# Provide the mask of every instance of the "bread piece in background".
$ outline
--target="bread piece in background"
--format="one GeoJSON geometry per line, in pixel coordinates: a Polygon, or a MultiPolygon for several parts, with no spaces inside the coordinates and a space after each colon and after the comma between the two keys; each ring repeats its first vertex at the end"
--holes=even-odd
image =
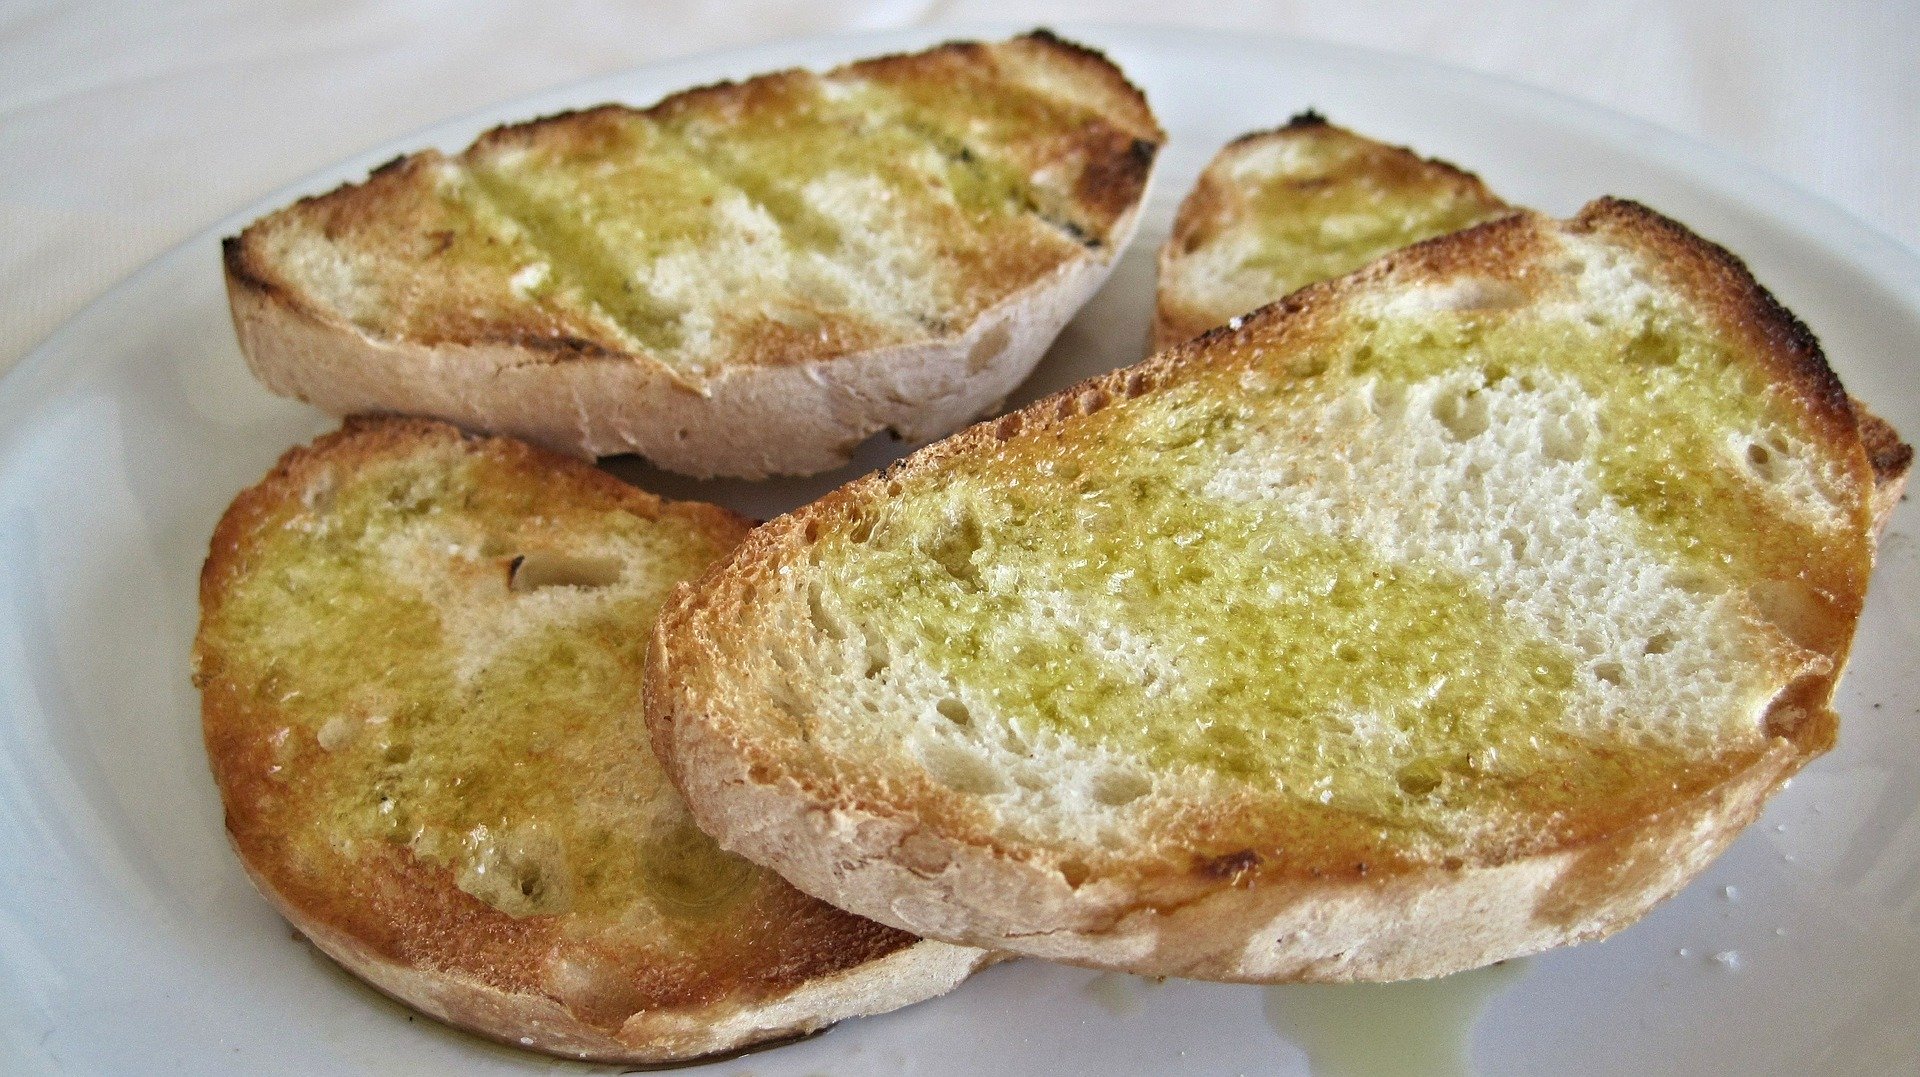
{"type": "MultiPolygon", "coordinates": [[[[1343,275],[1392,250],[1515,211],[1476,176],[1452,164],[1365,137],[1307,111],[1275,130],[1244,135],[1221,149],[1182,202],[1171,234],[1159,253],[1153,343],[1155,351],[1190,339],[1307,285],[1343,275]]],[[[1851,401],[1875,474],[1874,511],[1876,533],[1884,530],[1903,492],[1914,454],[1893,428],[1856,398],[1851,401]]]]}
{"type": "Polygon", "coordinates": [[[1448,163],[1361,136],[1306,111],[1276,130],[1246,134],[1220,149],[1180,205],[1171,234],[1159,253],[1153,348],[1158,350],[1189,339],[1310,284],[1344,275],[1393,250],[1514,212],[1475,175],[1448,163]]]}
{"type": "Polygon", "coordinates": [[[927,936],[1131,972],[1243,981],[1388,980],[1445,974],[1616,932],[1703,870],[1793,772],[1834,743],[1831,703],[1869,580],[1871,472],[1843,392],[1809,333],[1726,252],[1638,204],[1601,199],[1564,223],[1526,211],[1400,251],[1189,342],[946,440],[755,531],[719,568],[673,594],[656,625],[646,705],[657,749],[701,824],[721,842],[835,904],[927,936]]]}
{"type": "Polygon", "coordinates": [[[243,354],[266,387],[339,414],[381,412],[431,416],[584,456],[638,452],[662,467],[697,476],[807,474],[844,463],[863,438],[888,428],[911,440],[941,436],[994,407],[1025,377],[1075,310],[1099,287],[1130,238],[1163,135],[1142,94],[1102,55],[1042,31],[997,43],[954,42],[925,52],[859,61],[821,75],[798,69],[679,93],[643,110],[613,104],[492,130],[454,157],[430,150],[393,161],[366,179],[264,217],[225,244],[226,281],[243,354]]]}
{"type": "Polygon", "coordinates": [[[362,419],[285,457],[263,482],[240,495],[217,529],[201,583],[202,621],[194,653],[207,748],[236,852],[262,894],[323,951],[383,991],[443,1020],[502,1042],[584,1059],[642,1063],[678,1061],[812,1032],[843,1018],[892,1009],[949,991],[983,961],[981,952],[925,941],[829,907],[716,846],[698,830],[647,747],[640,705],[644,640],[659,601],[741,540],[749,523],[712,505],[664,502],[581,463],[508,440],[466,437],[444,423],[362,419]]]}

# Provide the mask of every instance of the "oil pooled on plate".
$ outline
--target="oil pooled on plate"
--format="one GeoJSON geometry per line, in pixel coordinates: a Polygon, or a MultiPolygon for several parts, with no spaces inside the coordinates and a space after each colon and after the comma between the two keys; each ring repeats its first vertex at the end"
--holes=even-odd
{"type": "Polygon", "coordinates": [[[1474,1072],[1469,1053],[1471,1030],[1487,1002],[1523,978],[1528,963],[1517,960],[1432,980],[1379,984],[1298,984],[1269,987],[1265,991],[1265,1014],[1274,1031],[1306,1052],[1313,1077],[1396,1077],[1401,1074],[1428,1077],[1463,1077],[1474,1072]]]}
{"type": "Polygon", "coordinates": [[[1143,1011],[1152,990],[1161,986],[1161,980],[1116,972],[1103,972],[1096,975],[1082,987],[1082,992],[1114,1017],[1131,1017],[1143,1011]]]}

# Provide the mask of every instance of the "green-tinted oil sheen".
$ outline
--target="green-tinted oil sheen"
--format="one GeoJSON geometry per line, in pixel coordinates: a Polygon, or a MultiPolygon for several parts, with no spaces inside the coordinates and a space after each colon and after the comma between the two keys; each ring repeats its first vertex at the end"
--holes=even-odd
{"type": "MultiPolygon", "coordinates": [[[[274,743],[276,803],[312,871],[356,870],[352,849],[365,842],[391,842],[451,871],[462,888],[513,916],[566,912],[589,921],[618,921],[642,905],[681,921],[717,912],[745,893],[759,874],[687,826],[676,801],[652,817],[665,777],[646,749],[635,711],[642,687],[633,626],[649,623],[668,582],[691,576],[718,553],[693,531],[663,539],[673,520],[643,521],[622,512],[586,513],[577,525],[622,545],[639,542],[657,553],[660,588],[631,587],[581,620],[514,638],[462,682],[455,669],[449,625],[421,591],[436,582],[386,565],[380,544],[423,531],[440,542],[483,519],[507,530],[490,538],[510,544],[513,523],[540,511],[524,480],[489,479],[471,463],[444,478],[396,468],[357,477],[321,516],[267,529],[257,540],[255,570],[244,575],[215,628],[232,671],[253,671],[256,720],[285,727],[255,731],[274,743]]],[[[505,592],[504,554],[499,565],[470,566],[505,592]]]]}
{"type": "MultiPolygon", "coordinates": [[[[540,253],[556,286],[572,289],[582,300],[598,308],[646,348],[670,352],[679,342],[678,311],[648,293],[636,279],[632,258],[638,253],[630,243],[610,245],[604,219],[596,219],[591,202],[583,201],[566,173],[552,169],[530,174],[482,166],[468,171],[468,185],[461,189],[477,221],[504,218],[513,222],[524,242],[540,253]]],[[[658,172],[654,169],[628,169],[624,175],[599,177],[600,200],[632,196],[628,188],[645,188],[634,176],[658,172]]],[[[676,199],[655,199],[658,220],[675,222],[676,199]]],[[[655,230],[653,246],[662,252],[670,246],[655,230]]],[[[693,185],[687,178],[680,179],[680,190],[693,185]]],[[[698,235],[694,222],[681,222],[698,235]]]]}
{"type": "MultiPolygon", "coordinates": [[[[855,277],[873,273],[872,237],[849,244],[838,210],[812,204],[809,185],[878,180],[882,216],[897,226],[942,240],[904,265],[932,306],[963,325],[998,297],[968,286],[977,278],[1005,287],[1002,265],[1025,265],[1008,251],[1041,247],[1028,261],[1070,257],[1076,248],[1034,221],[1052,203],[995,144],[978,144],[964,117],[926,108],[912,93],[868,83],[828,91],[822,79],[795,77],[757,85],[749,108],[673,108],[657,116],[608,111],[580,121],[568,139],[511,140],[460,156],[458,178],[442,192],[457,220],[496,241],[488,265],[508,277],[537,262],[548,267],[518,290],[563,315],[574,304],[590,308],[671,368],[699,368],[706,362],[688,343],[686,283],[648,284],[661,260],[676,257],[697,277],[702,258],[739,259],[743,249],[768,267],[743,308],[717,332],[751,332],[755,314],[788,324],[859,323],[863,334],[897,337],[903,330],[868,323],[859,297],[839,296],[817,282],[816,261],[839,265],[855,277]],[[737,216],[741,200],[778,232],[746,232],[737,216]]],[[[1064,122],[1057,107],[1023,91],[1001,86],[987,96],[1024,102],[1020,122],[1064,122]]]]}
{"type": "Polygon", "coordinates": [[[1434,563],[1386,563],[1365,546],[1303,530],[1275,503],[1231,501],[1202,492],[1227,456],[1276,443],[1269,432],[1329,379],[1356,374],[1412,382],[1472,363],[1492,384],[1547,371],[1572,377],[1602,401],[1602,427],[1583,449],[1605,493],[1629,511],[1654,549],[1727,584],[1764,576],[1824,583],[1823,543],[1854,540],[1793,519],[1742,477],[1721,446],[1726,432],[1771,423],[1798,430],[1795,406],[1752,378],[1711,332],[1667,314],[1551,325],[1483,312],[1426,316],[1417,324],[1367,324],[1285,358],[1225,355],[1190,381],[1077,421],[1067,434],[953,459],[935,482],[923,476],[864,525],[827,539],[828,584],[854,614],[905,630],[910,660],[940,671],[1029,738],[1054,733],[1173,769],[1192,767],[1397,825],[1447,831],[1450,810],[1547,812],[1608,802],[1683,779],[1684,753],[1575,732],[1566,712],[1575,682],[1572,656],[1504,616],[1477,585],[1434,563]],[[1271,389],[1248,390],[1239,374],[1241,360],[1272,368],[1271,389]]]}
{"type": "Polygon", "coordinates": [[[1071,169],[1053,169],[1051,175],[1034,169],[1036,155],[1046,154],[1045,141],[1050,135],[1077,129],[1094,117],[1063,100],[1046,97],[1005,80],[980,78],[948,79],[909,78],[865,83],[856,98],[862,107],[893,118],[933,142],[956,164],[950,175],[961,204],[986,213],[1010,200],[1085,238],[1100,236],[1101,230],[1078,218],[1073,191],[1059,184],[1073,179],[1071,169]]]}
{"type": "MultiPolygon", "coordinates": [[[[885,121],[894,103],[889,96],[867,87],[843,101],[826,93],[823,87],[810,85],[805,92],[797,91],[783,110],[742,115],[733,123],[678,122],[669,129],[708,165],[723,173],[784,224],[791,241],[804,248],[831,251],[839,241],[838,225],[803,204],[803,190],[809,182],[824,176],[872,177],[881,181],[895,210],[911,217],[931,204],[951,199],[967,213],[965,223],[991,231],[1022,212],[1021,181],[1008,168],[983,161],[963,163],[970,154],[952,134],[885,121]],[[985,170],[1007,175],[990,190],[975,178],[985,170]]],[[[979,241],[979,237],[963,233],[947,238],[962,245],[979,241]]]]}
{"type": "Polygon", "coordinates": [[[1248,223],[1258,242],[1234,270],[1239,274],[1259,278],[1274,299],[1310,284],[1346,274],[1390,251],[1480,223],[1505,212],[1495,201],[1454,194],[1450,186],[1419,184],[1413,190],[1402,189],[1364,170],[1356,175],[1270,176],[1248,193],[1248,223]]]}
{"type": "Polygon", "coordinates": [[[1435,979],[1379,983],[1328,984],[1314,983],[1278,985],[1265,989],[1265,1016],[1275,1032],[1307,1055],[1311,1073],[1318,1077],[1468,1077],[1476,1072],[1471,1055],[1472,1035],[1479,1016],[1492,999],[1508,993],[1528,974],[1526,961],[1511,961],[1435,979]]]}
{"type": "Polygon", "coordinates": [[[1133,432],[1131,447],[1081,473],[1062,460],[1011,480],[961,477],[898,502],[862,542],[838,535],[821,559],[847,608],[911,629],[913,658],[944,672],[1029,738],[1049,733],[1113,748],[1164,769],[1193,767],[1394,823],[1431,822],[1442,798],[1457,806],[1464,795],[1547,807],[1567,790],[1526,780],[1549,767],[1574,767],[1584,784],[1619,785],[1630,777],[1577,752],[1559,726],[1573,667],[1561,648],[1522,632],[1467,583],[1432,565],[1385,563],[1357,544],[1314,536],[1271,509],[1228,503],[1199,494],[1193,465],[1220,448],[1220,416],[1197,413],[1186,421],[1133,432]],[[1381,726],[1398,731],[1405,744],[1390,748],[1381,726]]]}

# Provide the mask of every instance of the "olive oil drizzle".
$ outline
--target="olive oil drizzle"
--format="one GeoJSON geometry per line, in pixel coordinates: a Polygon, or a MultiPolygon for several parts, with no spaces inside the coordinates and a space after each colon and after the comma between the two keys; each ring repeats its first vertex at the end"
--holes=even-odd
{"type": "MultiPolygon", "coordinates": [[[[469,463],[434,484],[401,470],[355,477],[318,518],[297,512],[256,534],[256,570],[243,575],[215,627],[245,667],[263,671],[250,687],[257,719],[289,724],[250,733],[273,744],[274,811],[300,823],[286,827],[305,864],[355,863],[361,843],[389,843],[450,872],[459,887],[513,917],[566,913],[581,930],[627,923],[643,909],[675,931],[696,930],[750,892],[762,875],[691,827],[659,764],[644,752],[636,718],[609,712],[607,700],[639,700],[641,670],[631,654],[631,625],[650,620],[666,588],[634,586],[574,619],[512,639],[471,672],[460,672],[447,614],[389,561],[388,547],[422,540],[430,549],[479,538],[461,529],[475,519],[511,522],[538,515],[532,501],[503,493],[521,485],[469,463]],[[598,793],[618,789],[618,803],[598,793]]],[[[719,551],[667,519],[647,522],[610,509],[578,525],[646,550],[661,581],[690,577],[719,551]]],[[[474,586],[501,603],[530,600],[507,594],[505,568],[454,563],[447,587],[474,586]]]]}
{"type": "Polygon", "coordinates": [[[543,196],[502,170],[483,166],[466,168],[467,183],[459,186],[457,196],[475,219],[503,218],[546,265],[557,286],[568,287],[644,347],[657,353],[672,353],[682,343],[678,323],[682,312],[649,293],[575,206],[543,196]]]}
{"type": "Polygon", "coordinates": [[[1722,588],[1754,576],[1824,583],[1816,557],[1865,533],[1791,514],[1728,465],[1718,441],[1726,430],[1804,422],[1781,394],[1753,390],[1728,342],[1673,312],[1652,308],[1624,325],[1466,313],[1365,323],[1277,360],[1260,354],[1255,336],[1232,344],[1190,380],[1003,447],[949,458],[855,528],[826,536],[820,557],[839,608],[911,631],[890,641],[895,665],[910,662],[949,680],[958,695],[987,702],[1018,744],[1061,738],[1118,752],[1162,771],[1188,771],[1444,838],[1454,809],[1467,821],[1514,812],[1553,818],[1566,806],[1625,802],[1644,789],[1680,790],[1717,766],[1653,744],[1576,732],[1564,718],[1575,687],[1573,655],[1508,618],[1475,584],[1434,563],[1382,560],[1363,544],[1310,533],[1272,502],[1230,502],[1203,494],[1207,476],[1329,378],[1374,377],[1410,383],[1474,362],[1495,383],[1543,369],[1571,375],[1602,403],[1603,423],[1588,461],[1604,494],[1624,509],[1653,548],[1722,588]]]}

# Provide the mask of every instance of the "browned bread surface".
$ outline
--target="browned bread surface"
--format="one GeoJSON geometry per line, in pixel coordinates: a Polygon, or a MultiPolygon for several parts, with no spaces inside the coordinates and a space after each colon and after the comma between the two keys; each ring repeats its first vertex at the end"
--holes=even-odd
{"type": "Polygon", "coordinates": [[[240,495],[218,526],[201,580],[202,623],[194,652],[206,743],[234,847],[261,892],[320,948],[380,989],[441,1019],[501,1041],[582,1058],[650,1062],[684,1059],[813,1031],[841,1018],[885,1010],[946,991],[981,957],[837,911],[717,848],[696,829],[646,746],[639,701],[644,632],[666,591],[739,542],[749,522],[711,505],[665,502],[581,463],[505,439],[481,439],[423,420],[354,420],[341,431],[289,452],[262,482],[240,495]]]}
{"type": "Polygon", "coordinates": [[[1022,379],[1073,311],[1094,291],[1130,237],[1162,135],[1142,95],[1100,54],[1040,32],[993,44],[966,42],[852,63],[821,75],[797,69],[683,92],[644,109],[609,105],[495,129],[454,157],[430,150],[393,161],[367,178],[267,216],[225,243],[226,278],[242,352],[267,387],[338,413],[387,412],[428,415],[589,456],[638,451],[664,466],[698,475],[804,473],[840,464],[863,438],[886,427],[918,439],[947,432],[992,406],[1022,379]]]}
{"type": "Polygon", "coordinates": [[[646,707],[656,746],[701,823],[721,842],[839,905],[932,937],[1136,972],[1253,981],[1428,977],[1614,932],[1687,882],[1723,849],[1789,775],[1832,744],[1838,721],[1829,706],[1870,573],[1870,472],[1845,395],[1808,332],[1726,252],[1636,204],[1603,199],[1564,224],[1526,212],[1393,253],[1354,276],[1303,290],[1245,320],[967,431],[763,527],[698,583],[678,589],[656,625],[646,707]]]}

